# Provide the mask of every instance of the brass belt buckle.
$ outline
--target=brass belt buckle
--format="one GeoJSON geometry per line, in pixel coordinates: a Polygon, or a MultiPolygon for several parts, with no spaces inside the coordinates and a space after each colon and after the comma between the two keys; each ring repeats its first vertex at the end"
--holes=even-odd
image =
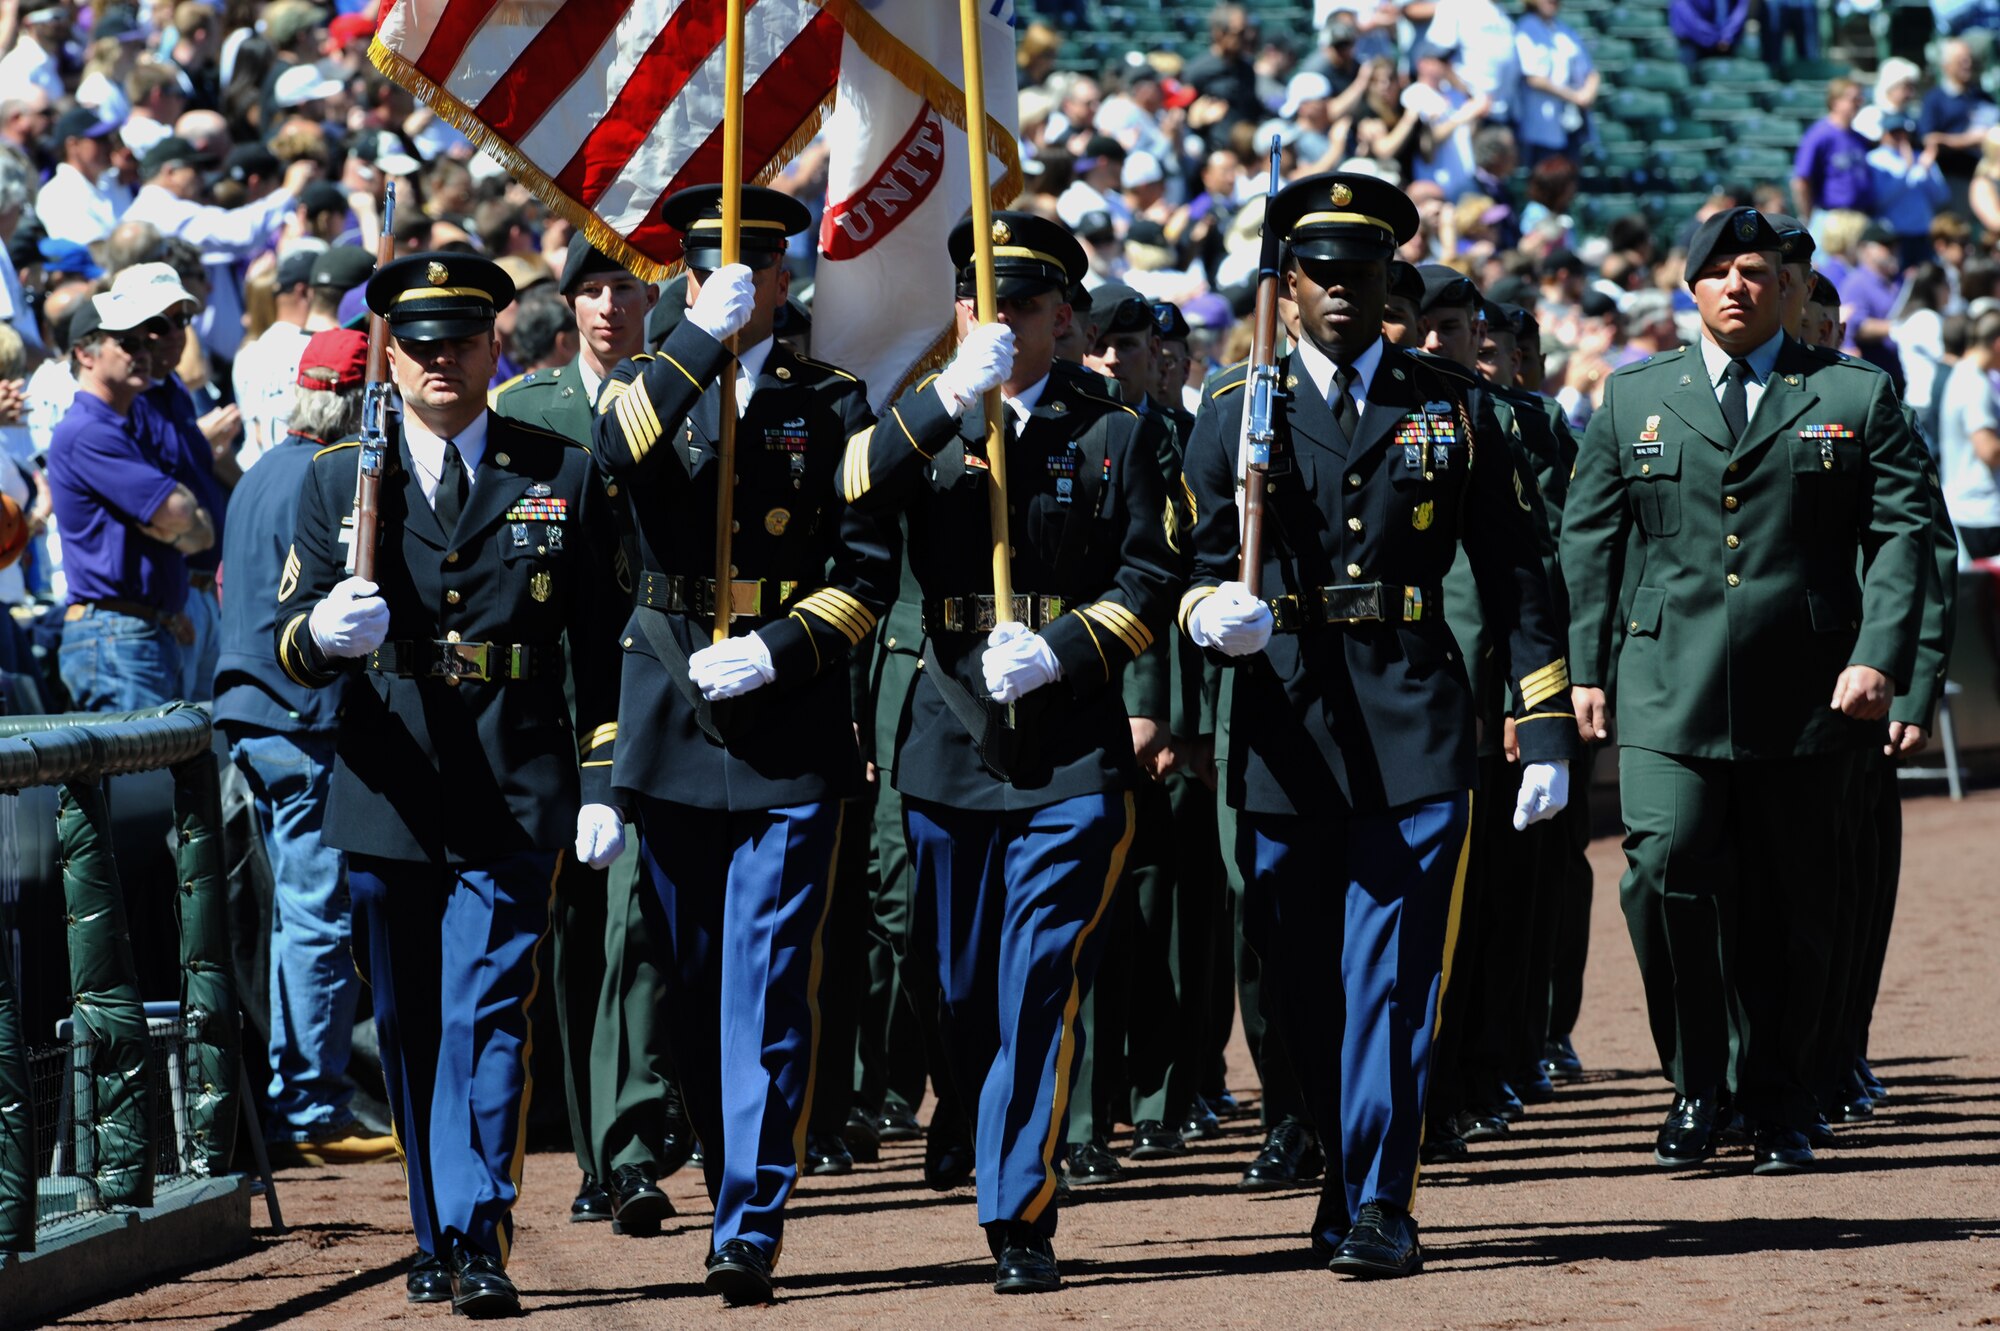
{"type": "Polygon", "coordinates": [[[732,580],[729,585],[731,619],[743,617],[759,617],[762,613],[761,601],[762,585],[760,580],[732,580]]]}
{"type": "Polygon", "coordinates": [[[490,658],[491,644],[483,642],[475,643],[439,639],[435,645],[439,654],[431,673],[455,682],[466,677],[482,681],[490,680],[490,658]]]}
{"type": "Polygon", "coordinates": [[[1325,589],[1327,623],[1352,623],[1378,621],[1382,618],[1381,603],[1381,584],[1346,584],[1325,589]]]}

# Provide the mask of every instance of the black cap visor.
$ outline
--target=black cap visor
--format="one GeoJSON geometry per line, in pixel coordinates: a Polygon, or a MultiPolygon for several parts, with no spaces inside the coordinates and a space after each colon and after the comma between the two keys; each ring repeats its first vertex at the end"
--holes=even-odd
{"type": "Polygon", "coordinates": [[[1371,235],[1318,235],[1294,238],[1291,242],[1291,250],[1295,258],[1305,261],[1344,262],[1385,261],[1393,257],[1395,250],[1392,240],[1384,232],[1376,231],[1371,235]]]}
{"type": "MultiPolygon", "coordinates": [[[[699,245],[690,245],[684,252],[684,259],[688,268],[699,273],[711,272],[725,264],[718,237],[713,242],[705,237],[699,245]]],[[[781,257],[780,251],[746,247],[740,249],[737,261],[755,272],[776,267],[781,257]]]]}

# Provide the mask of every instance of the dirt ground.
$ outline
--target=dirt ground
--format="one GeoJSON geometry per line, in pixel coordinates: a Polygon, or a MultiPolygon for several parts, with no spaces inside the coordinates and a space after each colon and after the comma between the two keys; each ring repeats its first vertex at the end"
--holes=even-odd
{"type": "MultiPolygon", "coordinates": [[[[699,1285],[708,1205],[692,1170],[665,1184],[681,1214],[655,1239],[616,1238],[606,1226],[566,1223],[576,1170],[567,1156],[537,1155],[528,1162],[513,1269],[534,1322],[548,1331],[719,1324],[773,1329],[1006,1325],[1520,1328],[1534,1326],[1699,1327],[2000,1326],[2000,1173],[1987,1173],[2000,1159],[2000,791],[1986,790],[1955,806],[1939,796],[1909,800],[1902,900],[1873,1036],[1875,1063],[1894,1095],[1873,1122],[1845,1128],[1816,1173],[1755,1179],[1742,1147],[1703,1170],[1669,1175],[1651,1164],[1650,1141],[1667,1098],[1645,1030],[1638,978],[1615,898],[1622,858],[1612,838],[1591,847],[1598,883],[1586,1003],[1576,1040],[1590,1074],[1463,1165],[1427,1170],[1417,1205],[1429,1267],[1417,1280],[1367,1285],[1336,1280],[1304,1254],[1311,1193],[1241,1194],[1232,1185],[1259,1142],[1249,1118],[1182,1160],[1130,1167],[1126,1182],[1090,1190],[1063,1215],[1058,1242],[1066,1289],[1044,1298],[996,1299],[970,1190],[940,1197],[919,1184],[920,1145],[898,1145],[846,1178],[805,1180],[795,1197],[776,1306],[727,1314],[699,1285]]],[[[398,1172],[381,1166],[281,1175],[287,1235],[258,1230],[255,1249],[240,1260],[71,1315],[65,1327],[359,1328],[448,1320],[446,1307],[406,1305],[401,1276],[411,1245],[398,1172]]],[[[1230,1067],[1239,1087],[1250,1078],[1239,1037],[1230,1067]]]]}

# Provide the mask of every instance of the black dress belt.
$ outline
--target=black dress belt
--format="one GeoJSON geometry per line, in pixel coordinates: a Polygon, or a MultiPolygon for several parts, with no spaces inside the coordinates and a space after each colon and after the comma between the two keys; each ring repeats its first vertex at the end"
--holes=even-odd
{"type": "MultiPolygon", "coordinates": [[[[637,593],[638,605],[673,613],[682,613],[706,619],[713,617],[716,601],[717,580],[647,571],[642,573],[637,593]]],[[[794,580],[760,579],[735,579],[727,584],[732,618],[775,618],[804,584],[794,580]]]]}
{"type": "Polygon", "coordinates": [[[1269,598],[1276,632],[1294,632],[1325,624],[1376,623],[1411,623],[1443,616],[1442,588],[1427,588],[1379,582],[1326,586],[1269,598]]]}
{"type": "Polygon", "coordinates": [[[467,678],[483,682],[523,680],[561,671],[562,657],[560,645],[512,644],[461,641],[449,638],[437,640],[403,640],[386,642],[368,657],[367,669],[408,678],[441,678],[454,687],[467,678]]]}
{"type": "MultiPolygon", "coordinates": [[[[924,599],[922,607],[923,628],[928,635],[944,632],[989,633],[1001,622],[996,613],[996,597],[992,594],[968,594],[924,599]]],[[[1010,619],[1038,632],[1066,612],[1066,602],[1059,596],[1017,592],[1012,598],[1013,612],[1010,619]]]]}

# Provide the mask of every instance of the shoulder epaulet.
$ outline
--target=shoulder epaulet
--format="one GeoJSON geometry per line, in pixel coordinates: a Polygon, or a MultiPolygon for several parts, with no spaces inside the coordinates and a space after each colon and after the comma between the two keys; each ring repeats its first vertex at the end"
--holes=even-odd
{"type": "Polygon", "coordinates": [[[1610,371],[1610,377],[1629,375],[1647,368],[1661,362],[1662,357],[1648,357],[1648,358],[1616,367],[1610,371]]]}
{"type": "Polygon", "coordinates": [[[1098,390],[1088,382],[1077,381],[1070,386],[1075,397],[1101,405],[1137,418],[1137,413],[1133,408],[1098,390]]]}
{"type": "Polygon", "coordinates": [[[589,448],[578,441],[535,424],[512,418],[501,418],[506,420],[509,428],[521,434],[533,436],[565,448],[577,449],[589,454],[589,448]]]}
{"type": "Polygon", "coordinates": [[[794,352],[792,358],[804,365],[822,370],[852,382],[860,382],[857,376],[837,366],[794,352]]]}
{"type": "Polygon", "coordinates": [[[336,443],[319,449],[314,454],[315,461],[324,456],[342,450],[350,448],[358,448],[361,440],[355,439],[336,443]]]}
{"type": "Polygon", "coordinates": [[[528,371],[511,377],[494,386],[489,393],[490,398],[496,400],[499,396],[515,386],[534,381],[535,371],[528,371]]]}
{"type": "Polygon", "coordinates": [[[1479,383],[1478,377],[1461,365],[1444,357],[1420,349],[1404,348],[1404,354],[1420,367],[1434,371],[1443,377],[1474,385],[1479,383]]]}
{"type": "Polygon", "coordinates": [[[1247,362],[1240,362],[1225,369],[1210,377],[1203,386],[1207,396],[1212,400],[1221,398],[1230,392],[1243,387],[1247,381],[1249,368],[1247,362]]]}

